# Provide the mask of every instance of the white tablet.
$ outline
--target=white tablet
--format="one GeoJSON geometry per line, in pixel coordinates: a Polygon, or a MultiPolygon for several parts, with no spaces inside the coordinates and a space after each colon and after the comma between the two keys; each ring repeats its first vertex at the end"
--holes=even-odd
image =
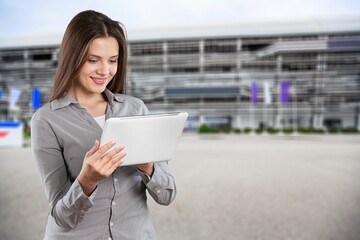
{"type": "Polygon", "coordinates": [[[106,120],[102,135],[100,142],[100,146],[102,146],[111,140],[115,140],[116,144],[112,147],[120,146],[124,146],[124,151],[126,155],[124,158],[124,162],[121,166],[160,161],[168,161],[173,159],[176,149],[185,125],[188,113],[184,112],[179,113],[172,113],[154,114],[139,116],[134,116],[114,118],[110,118],[106,120]]]}

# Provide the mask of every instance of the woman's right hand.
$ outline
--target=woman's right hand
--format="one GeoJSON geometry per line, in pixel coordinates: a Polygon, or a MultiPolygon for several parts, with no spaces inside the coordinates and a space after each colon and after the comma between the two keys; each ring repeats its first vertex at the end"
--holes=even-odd
{"type": "Polygon", "coordinates": [[[110,176],[115,170],[119,166],[123,163],[123,159],[126,154],[122,151],[125,147],[119,146],[106,153],[115,143],[114,141],[110,141],[100,148],[100,144],[97,139],[94,146],[86,153],[83,165],[79,175],[78,180],[85,194],[88,196],[95,190],[99,181],[110,176]]]}

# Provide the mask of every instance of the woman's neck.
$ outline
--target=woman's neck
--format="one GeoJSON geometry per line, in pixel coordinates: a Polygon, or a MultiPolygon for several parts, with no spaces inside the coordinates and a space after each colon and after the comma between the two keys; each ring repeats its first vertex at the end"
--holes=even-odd
{"type": "Polygon", "coordinates": [[[79,91],[75,91],[71,89],[68,93],[74,99],[79,102],[80,106],[84,108],[94,117],[103,116],[106,112],[106,110],[107,102],[103,95],[104,94],[98,93],[84,94],[79,91]]]}

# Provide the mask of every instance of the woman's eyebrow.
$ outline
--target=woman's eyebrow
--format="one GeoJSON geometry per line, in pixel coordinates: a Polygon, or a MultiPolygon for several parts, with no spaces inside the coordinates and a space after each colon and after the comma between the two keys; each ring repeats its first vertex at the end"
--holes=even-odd
{"type": "MultiPolygon", "coordinates": [[[[89,57],[91,57],[102,58],[102,57],[94,54],[90,54],[89,57]]],[[[113,55],[115,56],[111,56],[110,58],[116,58],[119,56],[117,55],[113,55]]]]}

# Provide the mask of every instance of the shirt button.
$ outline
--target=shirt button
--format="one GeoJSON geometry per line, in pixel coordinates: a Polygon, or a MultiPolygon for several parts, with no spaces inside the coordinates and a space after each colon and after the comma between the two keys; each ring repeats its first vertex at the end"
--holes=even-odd
{"type": "Polygon", "coordinates": [[[108,240],[112,240],[111,236],[110,238],[109,236],[108,240]]]}
{"type": "Polygon", "coordinates": [[[117,182],[119,180],[116,178],[114,178],[114,182],[117,182]]]}
{"type": "Polygon", "coordinates": [[[110,227],[113,227],[114,223],[113,225],[113,222],[110,222],[110,227]]]}
{"type": "Polygon", "coordinates": [[[155,191],[158,195],[159,194],[161,193],[161,189],[157,188],[156,187],[155,191]]]}
{"type": "Polygon", "coordinates": [[[112,206],[115,206],[116,204],[114,200],[112,203],[112,206]]]}

